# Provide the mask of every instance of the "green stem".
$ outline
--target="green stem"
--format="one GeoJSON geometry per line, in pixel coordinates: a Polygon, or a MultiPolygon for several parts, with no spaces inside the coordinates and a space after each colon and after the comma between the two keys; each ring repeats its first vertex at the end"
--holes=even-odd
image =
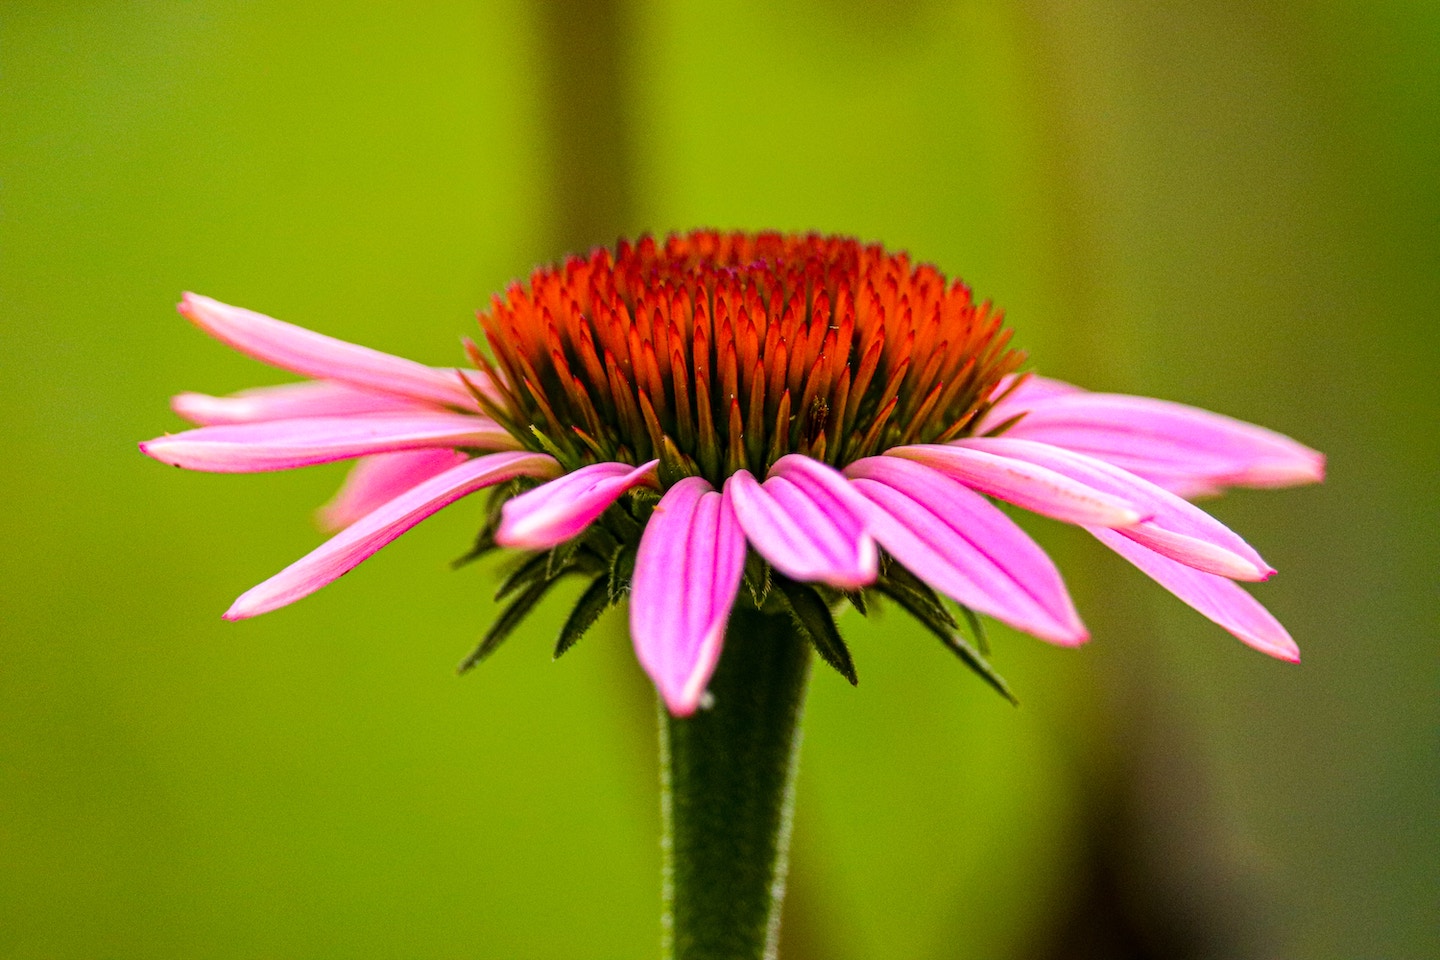
{"type": "Polygon", "coordinates": [[[809,645],[789,617],[738,609],[732,614],[722,657],[708,688],[714,703],[687,719],[671,718],[662,706],[660,725],[664,875],[663,956],[667,960],[774,960],[778,939],[780,908],[785,886],[803,703],[809,671],[809,645]]]}

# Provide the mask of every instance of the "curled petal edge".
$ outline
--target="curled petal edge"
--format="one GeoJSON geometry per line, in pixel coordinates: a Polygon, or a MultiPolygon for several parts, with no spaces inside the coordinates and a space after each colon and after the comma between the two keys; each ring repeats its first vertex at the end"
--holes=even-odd
{"type": "Polygon", "coordinates": [[[549,548],[577,536],[625,492],[640,485],[655,486],[654,472],[660,461],[653,460],[638,467],[625,463],[611,462],[588,465],[513,498],[502,506],[502,520],[495,536],[496,542],[502,546],[536,550],[549,548]]]}

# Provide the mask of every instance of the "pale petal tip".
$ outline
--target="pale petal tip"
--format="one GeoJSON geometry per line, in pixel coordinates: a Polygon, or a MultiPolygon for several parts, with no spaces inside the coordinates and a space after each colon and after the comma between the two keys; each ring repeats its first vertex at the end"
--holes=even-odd
{"type": "Polygon", "coordinates": [[[288,604],[284,603],[277,604],[260,592],[266,586],[262,583],[240,595],[222,615],[222,619],[232,623],[250,619],[272,611],[288,604]]]}
{"type": "Polygon", "coordinates": [[[1030,628],[1025,631],[1057,646],[1068,648],[1077,648],[1089,642],[1091,638],[1091,633],[1080,616],[1067,592],[1063,592],[1059,600],[1059,604],[1048,612],[1049,625],[1043,634],[1030,628]]]}
{"type": "Polygon", "coordinates": [[[171,397],[170,402],[171,411],[185,419],[190,420],[199,410],[203,409],[211,398],[195,392],[182,392],[171,397]]]}
{"type": "Polygon", "coordinates": [[[1115,515],[1117,522],[1113,525],[1119,528],[1127,527],[1153,520],[1154,513],[1145,513],[1127,504],[1117,509],[1115,515]]]}
{"type": "Polygon", "coordinates": [[[1226,629],[1248,646],[1268,656],[1286,663],[1298,664],[1301,659],[1299,647],[1284,625],[1267,613],[1265,618],[1269,623],[1247,624],[1240,629],[1234,629],[1229,625],[1222,624],[1226,629]]]}
{"type": "Polygon", "coordinates": [[[166,459],[163,455],[165,437],[139,442],[137,445],[140,452],[158,462],[173,466],[180,466],[170,459],[166,459]]]}
{"type": "Polygon", "coordinates": [[[1301,658],[1298,646],[1283,628],[1281,633],[1262,636],[1253,633],[1232,631],[1243,642],[1252,648],[1277,660],[1292,664],[1300,664],[1301,658]]]}
{"type": "Polygon", "coordinates": [[[706,698],[706,690],[712,669],[705,669],[702,663],[701,668],[679,683],[660,676],[653,676],[658,691],[669,713],[676,718],[685,718],[694,714],[706,698]]]}
{"type": "Polygon", "coordinates": [[[211,301],[207,298],[186,290],[176,305],[177,312],[193,322],[199,322],[198,313],[211,301]]]}
{"type": "Polygon", "coordinates": [[[1091,634],[1087,626],[1081,621],[1077,612],[1072,607],[1063,614],[1053,614],[1048,618],[1050,622],[1044,625],[1036,623],[1019,629],[1056,646],[1067,648],[1077,648],[1089,642],[1091,634]]]}
{"type": "Polygon", "coordinates": [[[1250,467],[1233,474],[1214,478],[1220,486],[1246,486],[1264,489],[1277,489],[1323,483],[1326,477],[1326,457],[1319,452],[1305,448],[1303,453],[1296,454],[1281,462],[1274,462],[1250,467]]]}
{"type": "Polygon", "coordinates": [[[1325,454],[1312,448],[1296,443],[1298,449],[1282,464],[1273,469],[1272,486],[1295,486],[1320,483],[1325,481],[1327,470],[1327,458],[1325,454]]]}
{"type": "Polygon", "coordinates": [[[660,693],[669,713],[674,717],[682,719],[692,716],[698,708],[701,698],[700,694],[689,698],[682,693],[674,693],[661,689],[660,693]]]}
{"type": "Polygon", "coordinates": [[[1274,471],[1276,486],[1297,486],[1324,482],[1327,470],[1327,458],[1325,454],[1317,450],[1297,444],[1300,448],[1283,466],[1274,471]]]}
{"type": "Polygon", "coordinates": [[[857,568],[860,574],[859,581],[847,589],[857,589],[871,584],[878,578],[879,570],[879,553],[877,544],[872,537],[865,535],[860,540],[857,553],[857,568]]]}
{"type": "Polygon", "coordinates": [[[348,526],[351,519],[340,507],[332,501],[315,509],[313,513],[313,521],[316,527],[323,533],[327,535],[336,534],[348,526]]]}
{"type": "Polygon", "coordinates": [[[496,544],[502,547],[521,550],[547,550],[572,537],[564,537],[558,541],[536,522],[523,520],[517,521],[507,514],[502,506],[502,521],[493,536],[496,544]]]}
{"type": "MultiPolygon", "coordinates": [[[[1243,561],[1243,569],[1238,569],[1230,579],[1246,582],[1265,582],[1275,575],[1278,571],[1262,559],[1257,563],[1243,561]]],[[[1241,567],[1241,563],[1237,563],[1237,567],[1241,567]]]]}
{"type": "Polygon", "coordinates": [[[700,651],[714,651],[713,655],[701,655],[692,672],[677,685],[671,681],[662,681],[657,678],[657,686],[669,712],[676,718],[687,718],[703,706],[708,706],[711,698],[708,692],[708,685],[717,664],[727,622],[723,621],[708,631],[700,647],[700,651]]]}

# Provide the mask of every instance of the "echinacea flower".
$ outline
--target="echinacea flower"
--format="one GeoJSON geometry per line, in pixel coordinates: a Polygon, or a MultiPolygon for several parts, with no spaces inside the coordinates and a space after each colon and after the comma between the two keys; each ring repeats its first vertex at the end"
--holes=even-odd
{"type": "Polygon", "coordinates": [[[1270,430],[1194,408],[1148,398],[1097,393],[1025,373],[999,313],[931,266],[837,236],[697,232],[604,249],[535,271],[479,315],[487,350],[467,343],[474,369],[434,369],[187,293],[182,315],[234,349],[310,379],[221,398],[181,393],[172,406],[199,428],[140,444],[147,455],[175,466],[221,472],[272,471],[353,458],[357,461],[339,493],[320,513],[333,538],[239,598],[224,616],[242,620],[287,605],[330,583],[438,509],[485,487],[499,491],[477,550],[496,545],[528,551],[501,592],[514,598],[476,652],[486,655],[556,581],[573,574],[590,580],[561,636],[561,652],[608,606],[629,595],[631,633],[638,657],[674,716],[689,715],[701,703],[736,603],[787,610],[826,660],[854,679],[830,609],[844,597],[862,610],[875,592],[899,601],[977,668],[984,667],[935,593],[1054,644],[1077,645],[1088,638],[1054,563],[994,500],[1082,527],[1189,605],[1256,649],[1288,661],[1299,657],[1287,630],[1235,582],[1266,580],[1274,571],[1248,543],[1187,499],[1237,486],[1278,487],[1321,480],[1322,455],[1270,430]]]}

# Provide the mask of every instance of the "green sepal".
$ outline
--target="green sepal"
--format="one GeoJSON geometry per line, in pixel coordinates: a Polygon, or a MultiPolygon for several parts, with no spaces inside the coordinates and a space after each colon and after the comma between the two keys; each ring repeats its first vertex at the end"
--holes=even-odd
{"type": "Polygon", "coordinates": [[[543,449],[547,453],[563,464],[571,463],[574,458],[568,455],[545,433],[536,424],[530,424],[529,431],[543,449]]]}
{"type": "Polygon", "coordinates": [[[482,558],[497,549],[498,545],[494,539],[494,530],[487,527],[478,534],[471,548],[464,554],[450,562],[450,569],[458,570],[482,558]]]}
{"type": "Polygon", "coordinates": [[[637,526],[637,531],[643,529],[655,507],[662,498],[661,492],[651,487],[642,485],[633,488],[627,492],[627,498],[632,508],[632,517],[637,526]]]}
{"type": "Polygon", "coordinates": [[[772,567],[754,551],[747,552],[743,575],[744,582],[749,590],[756,609],[764,610],[772,585],[772,567]]]}
{"type": "Polygon", "coordinates": [[[495,601],[502,601],[515,592],[536,582],[545,582],[553,578],[550,571],[551,563],[550,557],[552,550],[532,553],[520,560],[498,587],[494,596],[495,601]]]}
{"type": "Polygon", "coordinates": [[[983,655],[970,644],[958,630],[958,625],[930,588],[911,577],[918,590],[909,585],[901,586],[893,575],[901,566],[894,563],[884,579],[877,581],[875,588],[898,603],[988,684],[1013,705],[1018,706],[1019,702],[1010,690],[1005,680],[996,672],[983,655]]]}
{"type": "Polygon", "coordinates": [[[952,629],[958,629],[958,623],[935,591],[901,564],[893,561],[887,564],[884,571],[875,584],[876,589],[900,603],[916,617],[928,617],[952,629]],[[904,594],[903,598],[894,594],[904,594]]]}
{"type": "Polygon", "coordinates": [[[932,629],[948,648],[997,692],[1013,705],[1019,707],[1019,702],[1002,676],[995,670],[982,653],[975,648],[958,632],[939,633],[932,629]]]}
{"type": "Polygon", "coordinates": [[[603,569],[598,558],[583,549],[585,544],[580,537],[564,542],[547,551],[535,552],[524,558],[511,572],[497,590],[494,598],[499,601],[534,582],[549,582],[573,570],[578,570],[591,573],[600,573],[603,569]]]}
{"type": "Polygon", "coordinates": [[[554,579],[577,561],[577,552],[583,545],[586,538],[582,535],[563,542],[553,547],[547,554],[546,575],[547,579],[554,579]]]}
{"type": "Polygon", "coordinates": [[[621,543],[603,522],[594,522],[580,535],[587,547],[600,557],[610,557],[620,548],[621,543]]]}
{"type": "Polygon", "coordinates": [[[840,591],[841,595],[862,617],[868,617],[868,613],[869,605],[863,589],[853,590],[840,591]]]}
{"type": "Polygon", "coordinates": [[[450,563],[451,570],[459,569],[485,556],[499,548],[494,538],[501,522],[503,505],[518,489],[518,485],[514,480],[492,489],[487,509],[486,519],[468,552],[450,563]]]}
{"type": "Polygon", "coordinates": [[[977,648],[983,655],[990,656],[991,649],[983,622],[974,610],[962,604],[956,604],[970,629],[977,648]]]}
{"type": "Polygon", "coordinates": [[[1023,419],[1028,411],[1025,411],[1010,417],[988,430],[982,435],[987,438],[994,437],[998,437],[1010,429],[1023,419]]]}
{"type": "Polygon", "coordinates": [[[555,579],[542,579],[529,585],[508,605],[501,612],[486,632],[477,646],[458,666],[457,672],[464,674],[489,656],[509,636],[536,604],[559,581],[555,579]]]}
{"type": "Polygon", "coordinates": [[[610,605],[618,604],[629,591],[635,565],[637,550],[633,545],[624,544],[611,555],[606,578],[607,594],[610,605]]]}
{"type": "Polygon", "coordinates": [[[859,684],[854,663],[827,604],[813,587],[781,577],[775,577],[772,582],[787,602],[794,620],[812,643],[820,657],[853,685],[859,684]]]}
{"type": "Polygon", "coordinates": [[[554,651],[554,658],[558,659],[580,639],[596,621],[602,613],[612,605],[609,576],[600,576],[592,580],[575,604],[561,629],[554,651]]]}

